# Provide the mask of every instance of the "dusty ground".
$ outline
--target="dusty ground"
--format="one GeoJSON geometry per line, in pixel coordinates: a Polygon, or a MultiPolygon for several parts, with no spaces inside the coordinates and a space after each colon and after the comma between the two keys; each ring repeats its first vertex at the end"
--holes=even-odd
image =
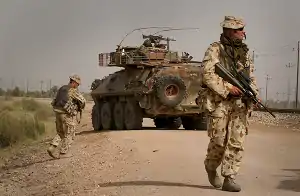
{"type": "MultiPolygon", "coordinates": [[[[85,113],[82,127],[70,152],[70,156],[57,160],[52,160],[46,152],[47,143],[43,142],[26,148],[23,153],[13,157],[5,167],[0,170],[0,195],[24,196],[29,195],[33,196],[38,195],[100,195],[133,196],[156,195],[169,196],[186,195],[190,196],[197,195],[232,195],[232,193],[226,193],[219,190],[212,189],[208,182],[203,165],[208,140],[206,132],[181,130],[177,131],[156,130],[130,131],[96,132],[91,131],[91,123],[89,117],[89,113],[85,113]]],[[[273,196],[282,195],[300,195],[300,155],[296,152],[300,143],[300,132],[289,130],[285,128],[267,127],[263,125],[253,123],[247,139],[245,157],[238,179],[242,186],[243,190],[236,194],[243,195],[273,196]]],[[[151,120],[145,119],[144,124],[148,127],[154,127],[151,120]]]]}

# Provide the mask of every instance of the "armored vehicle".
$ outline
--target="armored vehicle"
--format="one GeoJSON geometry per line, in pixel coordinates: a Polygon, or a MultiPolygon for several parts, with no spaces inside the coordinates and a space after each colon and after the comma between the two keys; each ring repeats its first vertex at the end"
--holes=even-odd
{"type": "Polygon", "coordinates": [[[186,52],[181,53],[170,50],[170,41],[177,41],[174,39],[154,34],[146,35],[142,34],[144,41],[140,46],[125,46],[117,45],[116,50],[112,52],[99,54],[99,66],[115,66],[124,68],[101,79],[95,79],[91,86],[91,93],[94,103],[92,111],[92,122],[94,130],[127,130],[142,129],[143,118],[152,118],[157,128],[172,129],[177,129],[182,125],[187,130],[199,130],[206,129],[206,119],[204,113],[199,108],[195,102],[199,92],[201,79],[200,72],[201,61],[192,61],[193,57],[186,52]]]}

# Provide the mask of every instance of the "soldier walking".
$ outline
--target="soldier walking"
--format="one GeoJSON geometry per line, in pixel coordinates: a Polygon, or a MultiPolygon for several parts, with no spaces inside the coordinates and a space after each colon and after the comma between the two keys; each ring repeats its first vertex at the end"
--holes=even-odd
{"type": "Polygon", "coordinates": [[[254,66],[249,54],[248,46],[242,41],[245,37],[245,33],[244,29],[245,25],[243,19],[232,16],[225,16],[225,20],[221,24],[223,31],[220,37],[220,41],[212,43],[208,48],[203,59],[203,91],[198,98],[208,112],[208,135],[210,139],[204,164],[208,175],[209,182],[216,188],[222,188],[223,191],[237,192],[241,191],[241,187],[235,182],[236,176],[240,168],[243,155],[245,138],[248,130],[248,119],[249,113],[253,108],[253,103],[242,95],[242,92],[236,87],[224,80],[215,73],[215,64],[220,63],[230,71],[233,65],[238,70],[243,70],[252,82],[252,87],[257,96],[258,90],[256,84],[256,80],[253,74],[254,66]],[[223,184],[217,172],[217,168],[221,165],[221,175],[225,178],[223,184]]]}
{"type": "Polygon", "coordinates": [[[78,112],[80,112],[84,109],[86,101],[82,94],[78,91],[78,87],[81,83],[81,79],[78,75],[70,76],[69,84],[60,87],[55,98],[53,100],[51,104],[55,113],[56,121],[55,120],[57,135],[53,139],[47,151],[51,157],[55,158],[59,158],[60,156],[54,153],[60,143],[61,143],[60,154],[66,154],[68,151],[73,140],[73,135],[75,131],[77,125],[77,121],[76,117],[78,112]]]}

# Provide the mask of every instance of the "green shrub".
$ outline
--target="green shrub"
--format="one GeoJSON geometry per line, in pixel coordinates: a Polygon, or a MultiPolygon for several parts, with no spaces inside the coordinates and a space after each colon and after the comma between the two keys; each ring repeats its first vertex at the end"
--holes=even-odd
{"type": "Polygon", "coordinates": [[[38,110],[41,106],[42,105],[33,99],[24,99],[26,98],[22,99],[21,104],[21,105],[23,109],[23,110],[30,111],[34,111],[38,110]]]}
{"type": "Polygon", "coordinates": [[[5,147],[10,146],[16,143],[26,139],[31,139],[35,140],[46,132],[46,126],[45,124],[49,118],[53,116],[53,112],[50,106],[36,101],[33,99],[24,99],[20,101],[12,101],[8,103],[3,104],[3,102],[0,102],[0,147],[5,147]]]}

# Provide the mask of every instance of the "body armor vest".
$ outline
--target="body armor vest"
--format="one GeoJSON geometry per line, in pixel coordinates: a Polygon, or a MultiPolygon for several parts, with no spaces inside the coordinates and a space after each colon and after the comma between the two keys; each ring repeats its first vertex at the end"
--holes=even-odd
{"type": "Polygon", "coordinates": [[[72,88],[68,85],[65,85],[63,86],[58,90],[56,98],[53,104],[54,107],[63,108],[64,108],[66,104],[69,100],[69,96],[68,94],[70,88],[72,88]]]}

